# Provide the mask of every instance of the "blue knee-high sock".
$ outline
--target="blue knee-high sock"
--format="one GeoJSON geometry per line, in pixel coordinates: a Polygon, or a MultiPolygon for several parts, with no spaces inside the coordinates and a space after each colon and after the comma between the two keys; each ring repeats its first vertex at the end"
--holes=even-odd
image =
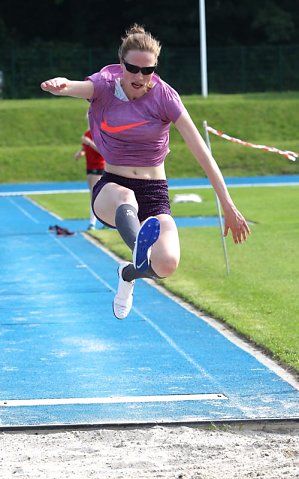
{"type": "Polygon", "coordinates": [[[135,243],[136,237],[140,228],[140,223],[138,218],[137,211],[133,205],[127,204],[123,204],[117,208],[115,215],[115,221],[116,227],[119,233],[122,238],[132,251],[133,251],[135,243]]]}

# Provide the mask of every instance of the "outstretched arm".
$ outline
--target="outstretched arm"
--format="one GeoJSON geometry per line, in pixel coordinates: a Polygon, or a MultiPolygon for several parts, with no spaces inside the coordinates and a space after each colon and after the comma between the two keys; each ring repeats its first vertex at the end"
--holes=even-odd
{"type": "Polygon", "coordinates": [[[43,82],[41,84],[41,89],[54,95],[63,96],[68,96],[80,98],[85,99],[89,99],[92,97],[94,88],[93,84],[90,80],[80,81],[73,81],[66,78],[61,77],[57,77],[43,82]]]}
{"type": "Polygon", "coordinates": [[[78,160],[82,157],[85,156],[85,153],[83,149],[82,149],[78,151],[74,154],[74,158],[77,160],[78,160]]]}
{"type": "Polygon", "coordinates": [[[223,210],[225,222],[224,229],[224,234],[226,237],[230,228],[235,243],[240,243],[246,240],[250,230],[246,221],[234,204],[232,199],[230,196],[226,186],[221,172],[211,153],[197,129],[188,112],[184,110],[176,122],[175,125],[189,148],[207,175],[219,198],[223,210]]]}
{"type": "Polygon", "coordinates": [[[88,137],[87,136],[83,135],[81,139],[82,144],[84,144],[90,147],[97,152],[98,152],[98,150],[93,140],[92,140],[88,137]]]}

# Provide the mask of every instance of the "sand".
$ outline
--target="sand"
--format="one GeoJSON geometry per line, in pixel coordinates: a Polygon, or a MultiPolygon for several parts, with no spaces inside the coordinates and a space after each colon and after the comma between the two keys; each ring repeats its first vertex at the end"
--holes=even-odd
{"type": "Polygon", "coordinates": [[[13,432],[0,432],[0,479],[20,478],[25,479],[41,478],[46,479],[144,479],[148,478],[179,479],[241,479],[245,478],[290,479],[299,478],[299,423],[287,423],[279,425],[263,427],[261,423],[257,429],[243,425],[235,426],[211,426],[207,427],[183,426],[160,426],[132,428],[103,428],[87,430],[72,430],[13,432]]]}

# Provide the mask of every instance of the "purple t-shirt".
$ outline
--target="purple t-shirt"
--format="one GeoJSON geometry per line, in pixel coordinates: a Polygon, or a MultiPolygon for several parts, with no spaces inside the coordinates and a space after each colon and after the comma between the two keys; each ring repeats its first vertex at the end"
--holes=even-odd
{"type": "Polygon", "coordinates": [[[161,79],[158,75],[154,74],[153,79],[155,86],[140,98],[129,101],[122,101],[115,96],[115,80],[122,77],[122,70],[120,65],[110,65],[87,78],[93,82],[94,92],[89,111],[89,122],[94,142],[107,163],[114,165],[131,166],[156,166],[161,164],[169,152],[169,131],[171,122],[176,122],[183,110],[184,106],[177,92],[161,79]]]}

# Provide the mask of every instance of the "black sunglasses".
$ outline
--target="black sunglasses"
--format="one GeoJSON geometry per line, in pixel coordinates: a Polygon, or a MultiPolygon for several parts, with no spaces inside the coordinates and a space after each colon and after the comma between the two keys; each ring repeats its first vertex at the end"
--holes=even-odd
{"type": "Polygon", "coordinates": [[[140,70],[143,75],[148,75],[152,74],[155,70],[156,69],[156,65],[154,66],[145,67],[141,67],[127,63],[128,62],[123,61],[124,64],[127,71],[131,73],[135,74],[139,73],[140,70]]]}

